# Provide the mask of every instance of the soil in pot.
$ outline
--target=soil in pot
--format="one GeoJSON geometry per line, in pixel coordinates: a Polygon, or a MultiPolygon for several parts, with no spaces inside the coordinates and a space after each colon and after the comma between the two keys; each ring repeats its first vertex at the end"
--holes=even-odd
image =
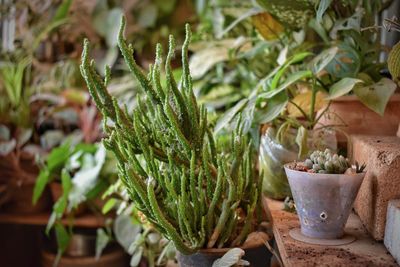
{"type": "Polygon", "coordinates": [[[353,134],[376,135],[395,135],[400,123],[400,93],[396,93],[389,99],[383,116],[376,113],[360,102],[356,96],[344,96],[332,101],[328,112],[323,115],[316,127],[320,127],[322,125],[336,125],[335,128],[337,129],[336,134],[338,142],[341,147],[346,147],[347,142],[347,138],[345,134],[349,135],[353,134]]]}
{"type": "Polygon", "coordinates": [[[344,233],[344,228],[350,213],[352,206],[365,175],[365,173],[345,174],[323,174],[300,171],[293,169],[293,164],[286,164],[285,169],[296,205],[296,209],[299,216],[301,227],[301,233],[306,236],[311,238],[330,239],[336,239],[342,237],[344,233]]]}
{"type": "MultiPolygon", "coordinates": [[[[250,242],[245,243],[241,248],[245,251],[245,255],[243,259],[248,261],[252,267],[265,267],[270,265],[272,255],[271,253],[264,244],[264,240],[268,240],[268,235],[259,231],[258,233],[251,233],[256,234],[259,238],[251,238],[250,242]]],[[[212,266],[213,262],[218,259],[222,257],[230,248],[223,248],[219,249],[213,248],[211,249],[203,249],[194,254],[189,255],[185,255],[181,253],[177,252],[177,257],[178,263],[180,267],[208,267],[212,266]]]]}

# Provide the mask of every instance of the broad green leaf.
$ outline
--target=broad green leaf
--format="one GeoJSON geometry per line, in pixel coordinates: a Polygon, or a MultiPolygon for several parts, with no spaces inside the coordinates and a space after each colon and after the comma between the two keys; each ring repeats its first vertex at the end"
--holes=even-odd
{"type": "Polygon", "coordinates": [[[319,3],[316,15],[316,19],[318,23],[320,23],[322,22],[322,18],[324,14],[329,7],[332,2],[332,0],[321,0],[319,3]]]}
{"type": "Polygon", "coordinates": [[[96,260],[99,260],[102,253],[106,247],[109,242],[111,241],[111,237],[101,228],[98,228],[100,229],[97,229],[96,242],[96,249],[95,256],[96,260]]]}
{"type": "Polygon", "coordinates": [[[296,54],[288,59],[282,66],[280,66],[270,73],[268,76],[269,77],[273,78],[270,85],[268,89],[270,90],[274,90],[278,85],[280,79],[285,72],[289,67],[290,65],[298,63],[302,61],[307,57],[313,54],[309,52],[304,52],[302,53],[296,54]]]}
{"type": "Polygon", "coordinates": [[[351,78],[344,78],[332,85],[329,91],[329,95],[327,98],[327,100],[331,100],[347,94],[348,93],[354,88],[356,84],[360,83],[364,83],[364,81],[359,79],[351,78]]]}
{"type": "Polygon", "coordinates": [[[70,7],[72,3],[72,0],[63,0],[59,7],[58,7],[54,16],[52,19],[52,22],[54,22],[62,20],[67,18],[68,12],[70,7]]]}
{"type": "Polygon", "coordinates": [[[36,180],[35,185],[33,192],[33,200],[32,198],[33,204],[36,204],[43,192],[45,187],[49,181],[50,174],[47,168],[43,168],[40,172],[36,180]]]}
{"type": "Polygon", "coordinates": [[[261,110],[257,117],[257,121],[261,124],[267,123],[271,121],[280,115],[287,105],[288,102],[288,98],[285,92],[282,92],[278,94],[269,99],[267,103],[266,109],[261,110]]]}
{"type": "Polygon", "coordinates": [[[273,90],[263,93],[259,94],[259,98],[269,99],[283,91],[298,81],[302,79],[312,77],[313,73],[309,70],[305,70],[307,71],[299,71],[291,74],[286,78],[284,83],[283,83],[277,88],[273,90]]]}
{"type": "Polygon", "coordinates": [[[117,199],[113,198],[112,198],[108,200],[104,205],[102,209],[102,213],[105,214],[107,214],[117,203],[117,199]]]}
{"type": "Polygon", "coordinates": [[[336,55],[339,50],[337,46],[330,48],[323,51],[311,61],[312,69],[312,70],[315,75],[319,74],[322,70],[324,70],[329,63],[334,59],[336,55]]]}
{"type": "Polygon", "coordinates": [[[335,56],[325,68],[332,76],[340,78],[351,77],[355,77],[359,71],[361,65],[361,61],[359,53],[353,48],[345,43],[341,43],[338,47],[338,50],[335,56]]]}
{"type": "Polygon", "coordinates": [[[234,119],[235,116],[242,110],[243,110],[248,103],[250,101],[247,99],[242,99],[242,100],[238,102],[235,106],[228,110],[218,121],[214,129],[214,134],[216,134],[221,130],[234,119]]]}
{"type": "Polygon", "coordinates": [[[324,42],[328,44],[330,40],[327,33],[325,29],[322,25],[323,24],[318,23],[316,19],[314,18],[313,18],[309,21],[308,26],[315,30],[316,33],[321,37],[324,42]]]}
{"type": "Polygon", "coordinates": [[[46,160],[47,164],[47,169],[48,167],[49,172],[52,172],[59,168],[61,168],[67,161],[70,155],[70,145],[67,141],[66,143],[58,147],[53,149],[48,156],[46,160]]]}
{"type": "Polygon", "coordinates": [[[303,159],[308,153],[308,145],[307,141],[308,137],[308,133],[306,129],[302,126],[298,129],[297,135],[295,141],[299,148],[298,157],[299,159],[303,159]]]}
{"type": "Polygon", "coordinates": [[[57,246],[60,251],[63,252],[65,251],[69,244],[70,238],[70,236],[65,228],[62,224],[59,223],[55,225],[55,230],[57,242],[57,246]]]}
{"type": "Polygon", "coordinates": [[[362,103],[375,112],[383,116],[388,101],[395,91],[397,86],[393,81],[387,78],[383,78],[378,82],[374,84],[365,86],[356,86],[353,90],[362,103]]]}

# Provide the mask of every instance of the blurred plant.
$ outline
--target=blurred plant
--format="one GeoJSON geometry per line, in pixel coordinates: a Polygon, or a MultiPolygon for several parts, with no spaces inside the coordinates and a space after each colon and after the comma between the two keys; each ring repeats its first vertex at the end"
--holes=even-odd
{"type": "Polygon", "coordinates": [[[240,266],[248,266],[251,264],[247,261],[240,259],[245,255],[245,251],[239,248],[233,248],[228,251],[220,258],[214,261],[212,267],[221,267],[240,266]]]}
{"type": "Polygon", "coordinates": [[[57,262],[69,244],[69,240],[73,230],[73,219],[78,209],[82,209],[83,203],[95,211],[100,208],[95,205],[90,206],[91,201],[99,198],[102,194],[115,179],[117,175],[112,171],[114,162],[111,155],[107,155],[105,149],[102,145],[96,144],[74,143],[74,140],[68,139],[61,145],[53,149],[46,158],[43,164],[35,185],[33,196],[33,203],[36,203],[49,183],[53,182],[61,184],[62,193],[53,205],[53,211],[49,219],[46,229],[47,235],[54,228],[58,245],[57,262]],[[64,226],[61,220],[65,216],[69,218],[70,226],[68,230],[64,226]]]}

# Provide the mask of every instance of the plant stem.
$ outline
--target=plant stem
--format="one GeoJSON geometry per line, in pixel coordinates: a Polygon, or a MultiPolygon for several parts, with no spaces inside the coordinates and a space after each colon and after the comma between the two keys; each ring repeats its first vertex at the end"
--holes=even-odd
{"type": "Polygon", "coordinates": [[[310,117],[309,115],[310,121],[310,127],[311,129],[314,125],[315,121],[315,105],[317,90],[318,92],[316,85],[316,80],[315,78],[313,79],[312,90],[311,102],[310,111],[310,117]]]}

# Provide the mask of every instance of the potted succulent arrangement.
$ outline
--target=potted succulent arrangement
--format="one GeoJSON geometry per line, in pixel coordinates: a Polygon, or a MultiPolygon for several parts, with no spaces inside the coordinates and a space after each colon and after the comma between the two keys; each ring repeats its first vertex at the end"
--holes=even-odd
{"type": "Polygon", "coordinates": [[[352,206],[365,175],[365,165],[359,166],[357,162],[354,167],[350,164],[348,159],[333,153],[328,149],[324,151],[315,151],[303,162],[297,162],[286,164],[285,169],[296,205],[296,209],[300,219],[301,228],[301,232],[304,236],[321,239],[337,239],[342,237],[344,233],[344,228],[350,213],[352,206]]]}
{"type": "MultiPolygon", "coordinates": [[[[256,250],[265,250],[263,237],[250,243],[245,241],[250,233],[257,231],[264,219],[261,198],[260,180],[253,168],[251,144],[243,133],[240,123],[232,135],[230,152],[224,153],[219,141],[215,139],[207,122],[207,112],[204,106],[199,107],[192,88],[192,82],[188,65],[188,48],[191,36],[190,27],[186,25],[186,38],[182,48],[182,57],[183,73],[179,86],[172,74],[170,63],[175,51],[174,37],[170,36],[169,49],[165,64],[166,87],[162,87],[160,81],[162,54],[161,46],[157,45],[155,65],[150,66],[150,73],[146,76],[134,60],[132,46],[128,45],[123,35],[125,22],[123,17],[118,38],[118,44],[127,65],[140,84],[147,97],[138,99],[138,106],[132,112],[120,107],[107,91],[106,87],[110,77],[110,69],[106,68],[104,82],[94,69],[94,64],[89,59],[89,43],[85,41],[82,57],[81,71],[89,90],[96,104],[106,119],[112,120],[113,124],[105,123],[104,128],[108,137],[103,141],[106,148],[114,152],[118,162],[119,175],[136,207],[163,236],[172,241],[178,252],[178,261],[181,266],[208,266],[231,247],[243,246],[247,256],[256,250]]],[[[267,261],[259,257],[257,261],[267,261]]]]}

